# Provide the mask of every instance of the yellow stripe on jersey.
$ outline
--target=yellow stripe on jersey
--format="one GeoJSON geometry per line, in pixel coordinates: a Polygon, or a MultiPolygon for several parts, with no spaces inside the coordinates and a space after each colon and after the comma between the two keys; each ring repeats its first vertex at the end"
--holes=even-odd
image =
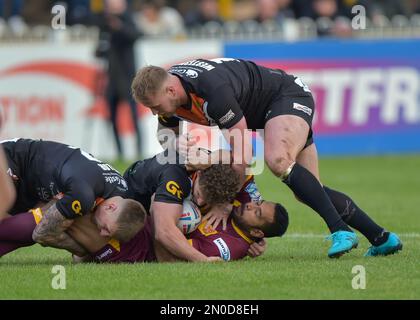
{"type": "Polygon", "coordinates": [[[119,252],[121,251],[121,249],[120,242],[117,240],[113,238],[107,243],[110,245],[116,250],[119,252]]]}
{"type": "Polygon", "coordinates": [[[250,244],[252,244],[254,241],[249,238],[244,234],[242,230],[240,230],[238,226],[235,223],[233,219],[232,220],[232,225],[234,229],[238,234],[239,235],[247,242],[250,244]]]}
{"type": "Polygon", "coordinates": [[[38,208],[34,209],[30,210],[30,211],[32,214],[34,218],[37,225],[39,224],[42,219],[43,215],[41,208],[38,208]]]}
{"type": "Polygon", "coordinates": [[[193,239],[187,239],[188,243],[192,246],[193,246],[193,239]]]}

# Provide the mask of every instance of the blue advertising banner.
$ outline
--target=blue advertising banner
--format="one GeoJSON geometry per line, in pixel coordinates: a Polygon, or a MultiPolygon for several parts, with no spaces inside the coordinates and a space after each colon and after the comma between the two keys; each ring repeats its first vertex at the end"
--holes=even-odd
{"type": "Polygon", "coordinates": [[[265,42],[237,42],[225,43],[223,56],[250,60],[269,67],[283,69],[290,73],[300,77],[302,81],[310,87],[316,103],[314,123],[315,140],[320,154],[329,155],[407,153],[408,152],[420,152],[420,39],[370,40],[329,40],[306,41],[291,43],[265,42]]]}

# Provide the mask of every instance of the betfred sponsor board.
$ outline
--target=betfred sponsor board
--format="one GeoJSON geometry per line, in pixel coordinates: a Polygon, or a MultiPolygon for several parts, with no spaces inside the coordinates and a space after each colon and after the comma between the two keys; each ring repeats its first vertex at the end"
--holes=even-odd
{"type": "Polygon", "coordinates": [[[292,43],[228,43],[225,48],[225,55],[231,57],[249,59],[269,67],[283,69],[292,74],[299,76],[304,83],[308,85],[314,96],[316,108],[314,122],[315,139],[320,154],[369,154],[407,152],[420,152],[420,80],[420,40],[350,40],[344,41],[329,40],[292,43]]]}

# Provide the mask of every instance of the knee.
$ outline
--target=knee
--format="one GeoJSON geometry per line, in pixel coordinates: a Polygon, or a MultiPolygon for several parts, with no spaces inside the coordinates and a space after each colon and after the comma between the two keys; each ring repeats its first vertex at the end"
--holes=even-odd
{"type": "Polygon", "coordinates": [[[266,154],[266,162],[268,166],[273,173],[275,175],[278,177],[282,177],[287,171],[290,167],[295,161],[295,160],[289,152],[279,153],[275,153],[269,152],[267,153],[266,154]]]}

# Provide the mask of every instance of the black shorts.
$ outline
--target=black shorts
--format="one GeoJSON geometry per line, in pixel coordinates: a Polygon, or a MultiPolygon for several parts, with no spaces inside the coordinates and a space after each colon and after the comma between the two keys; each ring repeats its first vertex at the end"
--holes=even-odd
{"type": "Polygon", "coordinates": [[[28,190],[26,189],[27,183],[21,176],[19,168],[11,160],[7,154],[9,168],[13,174],[19,177],[17,181],[14,181],[15,188],[16,192],[16,199],[12,208],[8,212],[11,216],[21,213],[26,212],[31,209],[35,208],[40,201],[34,196],[30,194],[28,190]]]}
{"type": "Polygon", "coordinates": [[[298,77],[290,76],[291,80],[285,87],[276,99],[269,106],[265,120],[266,123],[273,118],[280,115],[294,115],[300,117],[308,123],[310,129],[308,135],[306,143],[304,147],[305,148],[313,143],[313,138],[312,123],[315,106],[314,100],[308,87],[303,84],[298,77]]]}
{"type": "Polygon", "coordinates": [[[23,193],[18,191],[17,193],[17,197],[16,201],[14,205],[8,212],[9,214],[13,216],[17,214],[27,212],[32,209],[36,208],[37,205],[40,201],[37,199],[29,196],[23,193]]]}
{"type": "Polygon", "coordinates": [[[4,149],[8,167],[9,167],[10,173],[18,177],[18,180],[14,181],[13,182],[16,192],[16,199],[12,207],[6,212],[13,216],[19,213],[26,212],[31,209],[35,208],[39,201],[36,197],[30,194],[27,189],[28,183],[22,176],[20,168],[17,164],[18,160],[13,157],[13,153],[7,148],[4,149]]]}

